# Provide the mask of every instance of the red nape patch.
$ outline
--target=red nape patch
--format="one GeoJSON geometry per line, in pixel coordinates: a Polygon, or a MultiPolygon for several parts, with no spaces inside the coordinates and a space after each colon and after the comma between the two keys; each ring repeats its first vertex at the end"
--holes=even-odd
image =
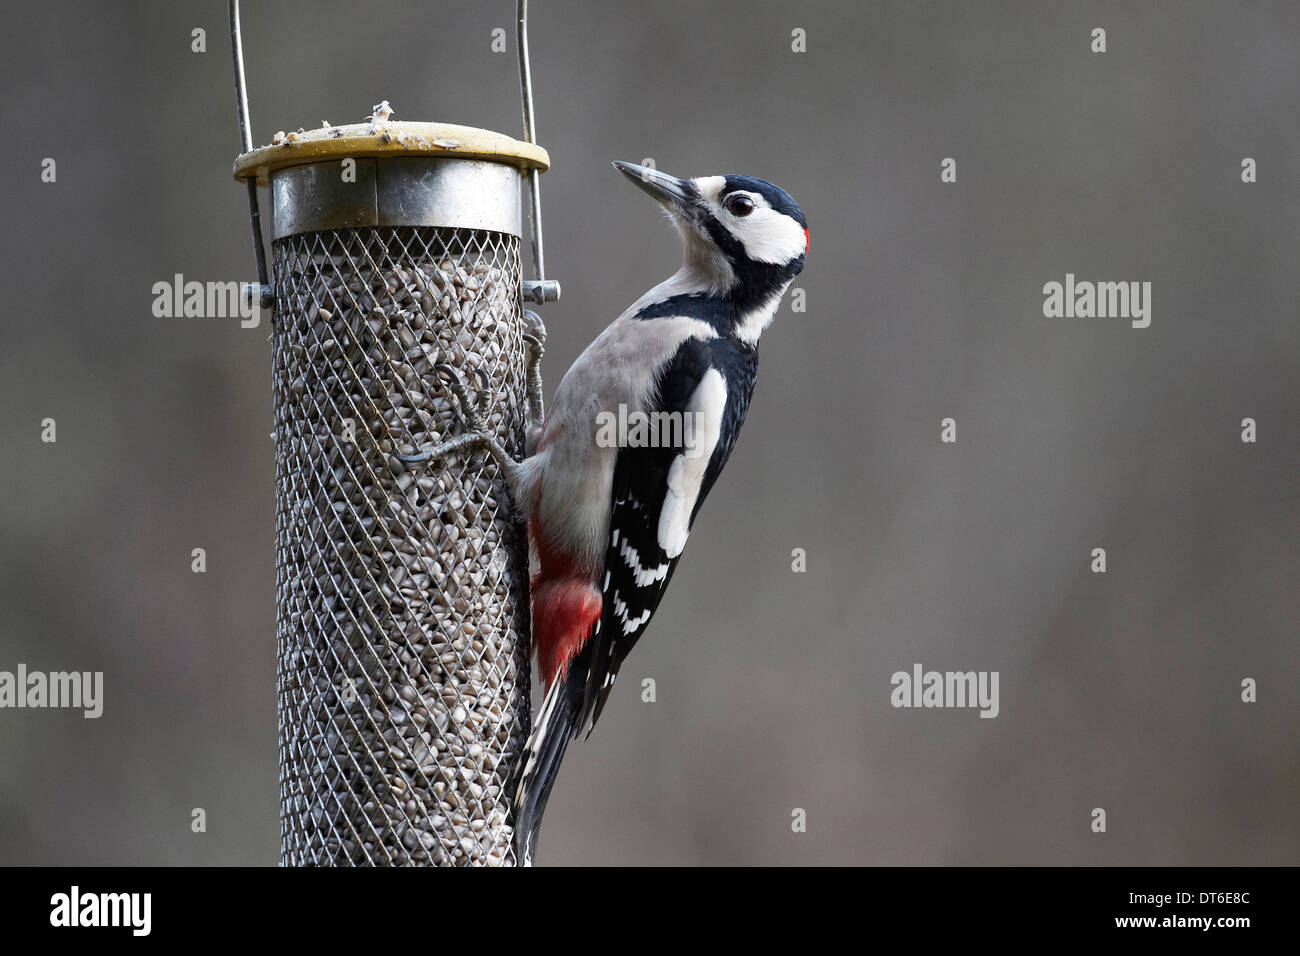
{"type": "Polygon", "coordinates": [[[533,577],[531,591],[533,639],[539,667],[548,690],[557,678],[562,676],[591,634],[602,613],[603,602],[600,590],[589,580],[571,577],[551,578],[542,570],[533,577]]]}
{"type": "Polygon", "coordinates": [[[810,249],[810,230],[807,228],[804,229],[805,239],[805,256],[810,249]]]}

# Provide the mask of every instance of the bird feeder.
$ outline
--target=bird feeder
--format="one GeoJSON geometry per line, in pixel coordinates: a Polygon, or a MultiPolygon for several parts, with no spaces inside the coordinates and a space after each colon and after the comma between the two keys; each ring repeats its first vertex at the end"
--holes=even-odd
{"type": "Polygon", "coordinates": [[[493,400],[486,418],[502,444],[518,456],[523,444],[525,377],[520,253],[522,176],[549,166],[545,149],[485,130],[436,124],[381,121],[323,129],[240,155],[234,177],[270,188],[272,244],[272,352],[277,494],[277,618],[282,860],[287,865],[513,864],[509,777],[529,729],[528,590],[525,531],[513,522],[506,490],[489,458],[416,464],[401,460],[458,432],[462,415],[434,369],[446,365],[493,400]]]}

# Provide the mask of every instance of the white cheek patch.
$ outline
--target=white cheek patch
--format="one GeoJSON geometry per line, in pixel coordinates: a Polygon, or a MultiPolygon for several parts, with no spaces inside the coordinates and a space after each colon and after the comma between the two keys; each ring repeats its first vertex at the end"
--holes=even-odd
{"type": "Polygon", "coordinates": [[[804,254],[806,249],[806,235],[803,227],[790,217],[768,207],[757,207],[751,215],[739,221],[733,228],[733,232],[741,242],[749,259],[770,264],[781,264],[789,262],[804,254]]]}

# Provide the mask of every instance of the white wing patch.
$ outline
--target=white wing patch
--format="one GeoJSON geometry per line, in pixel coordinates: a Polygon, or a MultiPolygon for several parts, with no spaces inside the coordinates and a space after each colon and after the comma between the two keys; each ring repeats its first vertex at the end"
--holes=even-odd
{"type": "Polygon", "coordinates": [[[657,530],[657,542],[669,558],[677,558],[682,552],[689,534],[691,516],[700,492],[704,476],[718,441],[727,397],[725,381],[718,369],[710,368],[704,375],[688,403],[686,411],[697,423],[691,457],[682,452],[673,461],[667,477],[667,489],[657,530]]]}

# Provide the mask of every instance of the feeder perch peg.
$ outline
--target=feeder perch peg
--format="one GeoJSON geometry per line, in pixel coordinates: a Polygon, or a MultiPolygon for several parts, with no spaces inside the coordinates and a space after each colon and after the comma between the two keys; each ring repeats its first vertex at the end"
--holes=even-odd
{"type": "Polygon", "coordinates": [[[561,288],[558,280],[526,279],[523,283],[523,291],[522,296],[525,300],[539,305],[560,300],[561,288]]]}

